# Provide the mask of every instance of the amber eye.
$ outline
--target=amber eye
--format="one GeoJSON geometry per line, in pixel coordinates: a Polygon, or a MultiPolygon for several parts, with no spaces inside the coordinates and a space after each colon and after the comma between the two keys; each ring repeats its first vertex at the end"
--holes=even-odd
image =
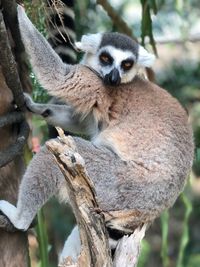
{"type": "Polygon", "coordinates": [[[108,56],[104,55],[101,55],[100,57],[101,61],[105,62],[109,62],[109,60],[108,56]]]}
{"type": "Polygon", "coordinates": [[[100,54],[99,58],[101,63],[104,65],[111,65],[113,63],[113,59],[109,54],[104,52],[105,53],[100,54]]]}
{"type": "Polygon", "coordinates": [[[135,62],[131,59],[132,60],[126,60],[122,61],[121,66],[124,71],[127,71],[131,69],[134,63],[135,62]]]}

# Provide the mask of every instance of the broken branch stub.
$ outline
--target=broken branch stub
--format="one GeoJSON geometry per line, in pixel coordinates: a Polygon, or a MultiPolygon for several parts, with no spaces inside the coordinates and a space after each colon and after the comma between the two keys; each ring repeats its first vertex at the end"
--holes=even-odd
{"type": "Polygon", "coordinates": [[[148,224],[144,224],[140,230],[139,226],[134,232],[134,233],[129,236],[124,236],[119,242],[117,246],[115,254],[113,263],[113,267],[136,267],[137,265],[140,253],[141,246],[141,242],[145,234],[146,229],[148,224]]]}

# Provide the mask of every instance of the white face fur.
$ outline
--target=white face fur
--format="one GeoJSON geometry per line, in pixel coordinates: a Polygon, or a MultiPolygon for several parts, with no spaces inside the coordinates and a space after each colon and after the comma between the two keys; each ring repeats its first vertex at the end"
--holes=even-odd
{"type": "Polygon", "coordinates": [[[105,82],[105,80],[109,80],[109,85],[116,85],[120,83],[127,83],[133,80],[138,71],[140,67],[150,67],[153,63],[155,59],[155,56],[147,52],[142,46],[138,45],[138,56],[131,51],[118,48],[112,46],[112,44],[104,46],[99,49],[101,42],[103,34],[97,34],[84,35],[80,42],[76,43],[76,46],[80,49],[85,52],[85,54],[81,63],[88,66],[98,72],[105,82]],[[110,83],[110,76],[115,79],[110,83]]]}

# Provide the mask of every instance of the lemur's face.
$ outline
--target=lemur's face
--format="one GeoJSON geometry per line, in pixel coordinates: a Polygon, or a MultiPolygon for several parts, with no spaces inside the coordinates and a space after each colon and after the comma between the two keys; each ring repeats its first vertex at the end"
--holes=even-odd
{"type": "Polygon", "coordinates": [[[136,42],[129,37],[125,35],[117,33],[105,33],[103,34],[95,34],[87,35],[82,37],[81,42],[76,43],[77,47],[84,51],[85,53],[82,63],[88,66],[96,71],[102,78],[105,84],[115,86],[121,83],[127,83],[133,80],[138,71],[139,67],[151,66],[154,60],[155,56],[149,53],[142,47],[136,42]]]}
{"type": "Polygon", "coordinates": [[[121,83],[126,83],[132,80],[135,76],[137,67],[135,65],[136,60],[136,56],[130,51],[124,51],[120,49],[110,46],[105,46],[100,49],[97,54],[96,59],[98,63],[96,66],[98,72],[103,79],[104,83],[110,85],[118,85],[121,83]]]}

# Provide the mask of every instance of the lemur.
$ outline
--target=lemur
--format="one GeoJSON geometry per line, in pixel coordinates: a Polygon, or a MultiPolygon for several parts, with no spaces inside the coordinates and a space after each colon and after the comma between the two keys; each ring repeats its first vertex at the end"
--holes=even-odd
{"type": "MultiPolygon", "coordinates": [[[[166,209],[172,206],[183,188],[192,165],[194,147],[191,127],[188,122],[188,115],[175,98],[158,86],[138,76],[137,69],[139,65],[147,66],[151,65],[153,57],[129,37],[119,34],[101,34],[85,36],[77,46],[86,52],[83,64],[72,65],[64,64],[42,35],[36,29],[26,15],[22,7],[18,7],[18,18],[21,36],[31,63],[33,70],[42,86],[52,95],[61,99],[68,105],[61,108],[59,113],[52,107],[35,104],[28,97],[27,105],[30,110],[42,115],[51,123],[72,130],[85,132],[90,135],[90,141],[77,137],[73,138],[79,152],[85,160],[86,169],[95,186],[99,207],[110,215],[106,218],[106,224],[108,231],[116,230],[124,234],[133,232],[135,228],[146,223],[150,223],[166,209]]],[[[70,203],[66,191],[66,182],[59,168],[55,163],[52,156],[45,146],[34,157],[24,175],[20,186],[17,207],[4,200],[0,200],[0,209],[10,220],[15,227],[23,231],[27,230],[39,208],[53,195],[60,195],[70,203]]],[[[76,227],[66,245],[72,249],[73,245],[69,246],[70,238],[76,236],[77,242],[73,251],[65,252],[63,256],[72,254],[75,258],[79,250],[76,245],[80,243],[76,227]]]]}
{"type": "MultiPolygon", "coordinates": [[[[85,53],[83,58],[80,64],[87,66],[97,73],[102,79],[105,84],[111,86],[117,86],[117,85],[131,82],[141,67],[149,67],[153,64],[155,57],[154,55],[149,53],[141,46],[126,35],[118,33],[99,33],[95,34],[85,35],[81,38],[81,42],[76,42],[76,47],[85,53]]],[[[25,94],[26,102],[28,109],[33,112],[42,116],[49,124],[54,126],[59,125],[65,130],[78,134],[86,134],[92,137],[99,130],[95,127],[94,129],[93,117],[87,116],[84,118],[75,112],[74,111],[71,105],[60,105],[48,103],[49,104],[38,104],[34,103],[29,95],[25,94]],[[68,114],[72,114],[73,118],[68,116],[68,114]]]]}

